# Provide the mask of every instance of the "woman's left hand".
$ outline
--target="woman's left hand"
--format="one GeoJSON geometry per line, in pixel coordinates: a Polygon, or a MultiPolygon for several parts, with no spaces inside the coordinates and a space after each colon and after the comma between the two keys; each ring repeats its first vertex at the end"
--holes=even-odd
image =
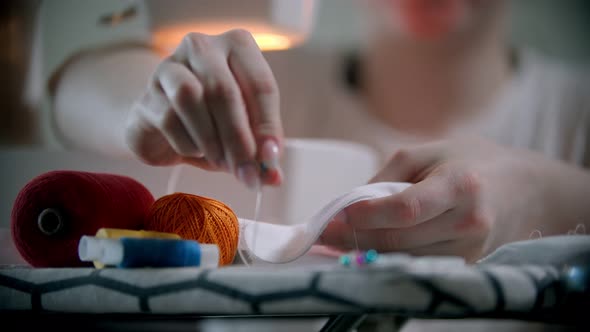
{"type": "Polygon", "coordinates": [[[469,261],[474,261],[503,243],[529,237],[535,226],[528,223],[544,210],[541,194],[543,183],[538,177],[535,163],[539,157],[528,152],[511,150],[480,139],[467,138],[462,140],[441,141],[398,151],[389,162],[370,182],[412,182],[412,186],[398,194],[382,198],[360,202],[349,206],[330,223],[320,238],[320,244],[347,250],[354,249],[357,242],[359,249],[375,249],[379,251],[399,251],[417,255],[461,255],[469,261]]]}

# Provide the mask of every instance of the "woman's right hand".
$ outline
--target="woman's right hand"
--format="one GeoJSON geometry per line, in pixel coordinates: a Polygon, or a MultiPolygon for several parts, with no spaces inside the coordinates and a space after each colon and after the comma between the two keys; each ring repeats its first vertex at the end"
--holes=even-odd
{"type": "Polygon", "coordinates": [[[188,163],[207,170],[230,171],[251,189],[260,183],[278,185],[282,180],[278,161],[282,148],[283,135],[279,106],[279,90],[272,72],[251,34],[243,30],[232,30],[216,36],[193,33],[187,34],[174,53],[163,60],[155,71],[146,89],[131,110],[126,129],[127,142],[132,151],[143,161],[151,165],[172,165],[180,163],[188,163]]]}

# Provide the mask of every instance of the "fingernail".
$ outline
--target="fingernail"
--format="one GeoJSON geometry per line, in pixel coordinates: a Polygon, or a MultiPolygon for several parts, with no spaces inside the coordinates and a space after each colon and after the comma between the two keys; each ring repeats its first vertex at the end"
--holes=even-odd
{"type": "Polygon", "coordinates": [[[238,167],[236,177],[237,175],[238,180],[245,184],[249,189],[254,189],[258,188],[260,179],[259,178],[258,168],[252,163],[248,163],[238,167]]]}
{"type": "Polygon", "coordinates": [[[333,219],[333,220],[338,222],[347,223],[348,220],[346,212],[343,210],[342,209],[333,219]]]}
{"type": "Polygon", "coordinates": [[[276,186],[281,184],[283,179],[282,171],[279,169],[269,169],[265,170],[262,170],[262,179],[264,183],[269,185],[276,186]]]}
{"type": "Polygon", "coordinates": [[[277,169],[279,166],[279,151],[278,146],[274,140],[268,140],[263,143],[260,156],[263,169],[277,169]]]}

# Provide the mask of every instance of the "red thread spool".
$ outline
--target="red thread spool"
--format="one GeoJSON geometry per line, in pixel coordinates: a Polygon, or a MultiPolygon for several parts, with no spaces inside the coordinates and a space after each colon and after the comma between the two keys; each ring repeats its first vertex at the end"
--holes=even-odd
{"type": "Polygon", "coordinates": [[[78,243],[82,235],[95,235],[99,228],[119,228],[135,230],[141,229],[144,219],[155,199],[146,187],[134,179],[121,175],[75,171],[59,170],[42,174],[29,181],[21,190],[17,196],[13,206],[11,218],[11,228],[13,240],[19,252],[28,263],[35,267],[72,267],[91,266],[91,263],[80,261],[77,250],[78,243]]]}

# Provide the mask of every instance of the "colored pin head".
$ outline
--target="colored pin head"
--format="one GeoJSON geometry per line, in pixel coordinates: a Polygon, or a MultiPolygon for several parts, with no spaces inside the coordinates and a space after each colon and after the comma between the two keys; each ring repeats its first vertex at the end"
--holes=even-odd
{"type": "Polygon", "coordinates": [[[341,265],[346,266],[352,265],[351,264],[351,259],[349,255],[343,255],[339,257],[339,261],[341,265]]]}
{"type": "Polygon", "coordinates": [[[362,266],[363,264],[364,266],[366,262],[365,258],[365,254],[363,253],[358,253],[355,258],[357,265],[362,266]]]}
{"type": "Polygon", "coordinates": [[[372,263],[376,261],[378,257],[378,254],[376,250],[372,249],[369,249],[365,254],[365,259],[367,263],[372,263]]]}
{"type": "Polygon", "coordinates": [[[377,261],[378,257],[378,253],[372,249],[365,252],[353,252],[339,257],[339,261],[341,265],[345,266],[349,266],[353,264],[353,262],[355,266],[363,266],[371,264],[377,261]]]}

